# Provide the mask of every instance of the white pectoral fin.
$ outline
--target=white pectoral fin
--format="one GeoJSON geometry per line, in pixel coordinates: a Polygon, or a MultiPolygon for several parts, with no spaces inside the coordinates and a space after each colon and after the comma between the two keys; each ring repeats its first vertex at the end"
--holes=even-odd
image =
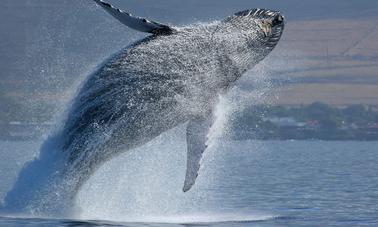
{"type": "Polygon", "coordinates": [[[184,193],[185,192],[189,191],[195,183],[200,167],[200,162],[202,158],[203,154],[207,147],[208,135],[210,129],[212,124],[212,116],[207,117],[198,117],[189,121],[187,128],[187,165],[185,181],[183,189],[184,193]]]}
{"type": "Polygon", "coordinates": [[[173,31],[173,29],[166,25],[158,23],[158,22],[151,21],[140,17],[134,16],[129,13],[116,8],[110,4],[105,2],[101,0],[93,0],[106,11],[125,25],[133,29],[143,32],[151,33],[157,35],[162,35],[171,34],[173,31]]]}

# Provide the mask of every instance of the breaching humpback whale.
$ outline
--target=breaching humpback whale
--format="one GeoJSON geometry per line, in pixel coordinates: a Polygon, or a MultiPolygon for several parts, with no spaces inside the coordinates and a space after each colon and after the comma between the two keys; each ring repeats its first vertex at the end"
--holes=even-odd
{"type": "Polygon", "coordinates": [[[235,14],[220,22],[192,27],[177,28],[132,15],[100,0],[93,0],[102,8],[125,25],[136,30],[152,34],[146,38],[124,49],[107,61],[94,73],[88,78],[78,95],[69,114],[63,133],[65,137],[64,148],[74,173],[79,171],[79,185],[103,162],[118,153],[142,145],[164,132],[187,121],[187,168],[183,192],[188,191],[194,184],[199,171],[201,158],[206,146],[208,132],[213,122],[214,105],[220,93],[226,92],[242,74],[264,58],[276,45],[280,38],[284,28],[284,18],[280,12],[262,9],[246,10],[235,14]],[[91,138],[97,138],[95,144],[91,138]]]}
{"type": "MultiPolygon", "coordinates": [[[[208,133],[214,121],[214,107],[220,94],[227,92],[242,75],[267,56],[280,40],[284,27],[284,17],[277,11],[262,9],[254,9],[241,11],[221,21],[184,27],[175,27],[134,16],[100,0],[93,1],[126,26],[151,35],[123,49],[111,57],[86,79],[73,102],[67,114],[67,118],[61,129],[42,149],[38,164],[32,163],[21,172],[15,187],[4,201],[10,205],[24,202],[28,197],[19,195],[29,190],[34,181],[27,173],[37,173],[40,179],[45,169],[38,167],[44,165],[56,170],[53,174],[63,176],[54,182],[64,182],[64,193],[68,192],[74,196],[81,186],[100,165],[121,152],[141,146],[164,132],[181,124],[187,123],[187,166],[183,192],[189,191],[194,184],[199,171],[201,158],[207,147],[208,133]],[[49,155],[51,144],[58,144],[59,148],[55,148],[63,157],[61,162],[51,163],[49,155]]],[[[53,192],[54,196],[59,197],[62,193],[53,192]]],[[[41,194],[43,190],[35,189],[41,194]]]]}

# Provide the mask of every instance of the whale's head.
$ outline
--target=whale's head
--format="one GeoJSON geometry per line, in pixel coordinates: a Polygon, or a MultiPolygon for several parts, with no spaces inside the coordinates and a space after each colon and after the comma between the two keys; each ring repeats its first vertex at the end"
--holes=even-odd
{"type": "Polygon", "coordinates": [[[279,40],[282,34],[284,28],[285,20],[283,15],[278,11],[269,10],[263,9],[253,9],[241,11],[226,19],[224,23],[232,26],[241,33],[250,39],[255,41],[256,40],[260,41],[262,45],[266,44],[268,46],[275,46],[279,40]]]}
{"type": "Polygon", "coordinates": [[[225,47],[233,52],[230,54],[237,58],[245,60],[248,59],[248,68],[261,60],[276,46],[282,35],[284,29],[285,21],[284,16],[278,11],[262,9],[253,9],[241,11],[225,19],[222,24],[223,29],[219,29],[224,33],[222,37],[226,37],[221,41],[228,47],[225,47]]]}

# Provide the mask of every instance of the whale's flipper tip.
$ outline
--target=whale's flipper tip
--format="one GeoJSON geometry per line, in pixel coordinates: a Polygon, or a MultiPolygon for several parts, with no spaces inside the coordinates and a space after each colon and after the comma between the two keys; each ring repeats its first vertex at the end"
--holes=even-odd
{"type": "Polygon", "coordinates": [[[183,190],[184,193],[188,192],[191,188],[193,186],[188,186],[184,185],[183,190]]]}
{"type": "Polygon", "coordinates": [[[195,178],[186,178],[185,181],[184,185],[183,190],[184,193],[188,192],[193,186],[195,183],[196,177],[197,179],[198,173],[195,178]]]}
{"type": "Polygon", "coordinates": [[[107,12],[122,23],[123,24],[129,27],[138,31],[143,32],[151,33],[155,35],[168,35],[173,33],[174,29],[167,25],[162,24],[154,21],[139,17],[133,15],[129,13],[119,9],[108,3],[101,0],[94,0],[94,2],[100,6],[107,12]]]}

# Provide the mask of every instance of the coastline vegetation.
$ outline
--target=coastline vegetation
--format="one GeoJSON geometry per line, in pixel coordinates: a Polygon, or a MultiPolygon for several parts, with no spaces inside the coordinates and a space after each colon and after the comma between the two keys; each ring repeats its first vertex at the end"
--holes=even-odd
{"type": "MultiPolygon", "coordinates": [[[[282,105],[260,105],[250,106],[240,111],[233,114],[230,121],[231,125],[230,136],[234,139],[240,140],[251,139],[274,140],[291,140],[289,139],[302,140],[378,140],[378,107],[365,105],[332,106],[320,102],[316,102],[308,105],[298,105],[294,106],[282,105]]],[[[50,122],[51,116],[55,108],[51,105],[24,105],[25,101],[16,99],[4,93],[0,93],[0,139],[32,139],[40,136],[42,132],[53,126],[50,122]]]]}
{"type": "Polygon", "coordinates": [[[273,139],[286,140],[291,139],[306,140],[310,139],[327,140],[378,140],[378,108],[373,106],[360,105],[340,106],[332,106],[319,102],[308,105],[290,106],[284,106],[280,105],[276,106],[251,106],[242,111],[235,114],[232,121],[232,137],[235,139],[273,139]]]}

